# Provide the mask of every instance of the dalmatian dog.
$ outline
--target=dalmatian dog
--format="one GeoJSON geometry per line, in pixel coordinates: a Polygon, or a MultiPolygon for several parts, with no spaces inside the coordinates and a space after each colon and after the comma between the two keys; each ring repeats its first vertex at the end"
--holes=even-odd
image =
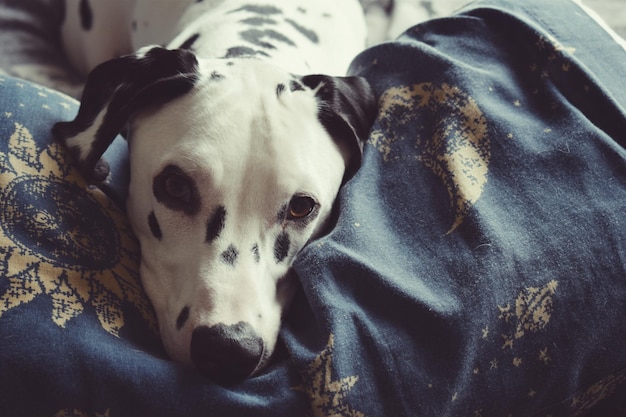
{"type": "Polygon", "coordinates": [[[140,276],[146,292],[154,307],[164,347],[171,359],[191,365],[217,383],[232,384],[257,374],[267,365],[275,349],[282,318],[298,286],[290,265],[303,247],[330,228],[339,187],[359,168],[363,142],[376,115],[376,102],[367,81],[357,77],[342,77],[351,59],[364,47],[365,33],[362,12],[357,0],[167,0],[113,0],[109,1],[67,0],[63,34],[68,54],[78,68],[89,72],[76,119],[55,124],[53,135],[69,150],[82,172],[93,181],[103,180],[110,171],[101,157],[116,136],[123,132],[129,144],[130,180],[126,211],[141,248],[140,276]],[[142,45],[156,42],[166,43],[166,47],[142,45]]]}

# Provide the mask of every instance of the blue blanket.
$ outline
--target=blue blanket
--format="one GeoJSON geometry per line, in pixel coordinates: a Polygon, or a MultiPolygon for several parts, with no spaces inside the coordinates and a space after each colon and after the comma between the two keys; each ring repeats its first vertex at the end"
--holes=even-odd
{"type": "MultiPolygon", "coordinates": [[[[116,199],[125,179],[114,180],[106,194],[86,184],[48,133],[54,121],[72,119],[78,107],[67,96],[9,77],[0,78],[0,416],[486,416],[619,416],[626,412],[626,111],[626,52],[570,0],[485,0],[473,4],[454,16],[417,25],[394,42],[373,47],[356,58],[350,72],[368,78],[379,98],[380,111],[366,146],[361,168],[342,190],[338,200],[339,218],[331,233],[307,246],[293,265],[303,286],[283,327],[274,363],[261,375],[229,388],[213,384],[189,368],[168,361],[156,333],[154,315],[138,281],[138,247],[116,199]]],[[[126,150],[121,145],[108,158],[119,162],[126,150]]]]}

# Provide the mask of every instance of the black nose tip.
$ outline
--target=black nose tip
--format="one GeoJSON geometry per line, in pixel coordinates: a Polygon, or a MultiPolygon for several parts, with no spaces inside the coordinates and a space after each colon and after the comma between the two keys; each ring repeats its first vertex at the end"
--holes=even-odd
{"type": "Polygon", "coordinates": [[[191,359],[196,367],[207,376],[218,383],[229,384],[240,381],[251,375],[261,361],[264,351],[263,343],[249,323],[245,322],[240,322],[233,325],[218,324],[212,327],[204,326],[196,328],[193,332],[191,342],[191,359]]]}

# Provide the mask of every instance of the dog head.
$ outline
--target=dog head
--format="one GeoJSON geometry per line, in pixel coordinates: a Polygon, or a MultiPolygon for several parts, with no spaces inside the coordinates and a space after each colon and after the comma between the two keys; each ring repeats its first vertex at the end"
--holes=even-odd
{"type": "Polygon", "coordinates": [[[216,381],[228,383],[248,377],[263,368],[274,350],[283,313],[289,304],[297,284],[289,269],[298,252],[329,225],[333,204],[341,184],[359,167],[362,145],[377,110],[371,90],[364,80],[356,77],[294,76],[260,60],[198,60],[192,52],[154,47],[103,64],[90,74],[76,120],[56,124],[54,135],[66,145],[86,175],[100,179],[107,173],[99,158],[117,134],[125,130],[129,143],[131,177],[127,205],[129,220],[141,244],[141,280],[154,307],[165,348],[172,359],[191,364],[216,381]]]}

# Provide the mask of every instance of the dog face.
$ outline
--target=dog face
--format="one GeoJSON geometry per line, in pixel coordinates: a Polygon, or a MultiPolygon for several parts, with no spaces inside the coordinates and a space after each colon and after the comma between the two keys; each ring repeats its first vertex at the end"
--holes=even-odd
{"type": "Polygon", "coordinates": [[[92,174],[109,142],[125,126],[130,148],[131,181],[127,206],[131,224],[141,244],[141,280],[157,314],[161,336],[168,354],[175,360],[192,364],[217,382],[232,382],[247,377],[261,370],[274,351],[282,315],[291,300],[297,284],[289,268],[296,254],[313,238],[320,235],[329,224],[334,200],[342,183],[359,164],[361,143],[375,114],[373,95],[362,79],[319,76],[296,77],[264,62],[256,60],[198,60],[189,52],[151,48],[138,55],[103,64],[88,81],[77,118],[73,122],[56,124],[55,135],[69,147],[86,174],[92,174]]]}

